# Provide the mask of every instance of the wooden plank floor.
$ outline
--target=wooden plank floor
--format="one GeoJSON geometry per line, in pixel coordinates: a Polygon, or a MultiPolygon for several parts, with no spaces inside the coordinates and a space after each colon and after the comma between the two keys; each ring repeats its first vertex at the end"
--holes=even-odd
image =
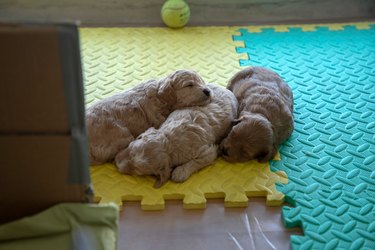
{"type": "Polygon", "coordinates": [[[288,229],[284,227],[281,218],[281,207],[266,207],[264,198],[252,198],[247,208],[225,208],[222,200],[212,200],[208,201],[206,209],[192,210],[188,210],[184,209],[179,201],[167,201],[165,210],[161,211],[141,211],[139,202],[128,202],[121,212],[119,224],[118,245],[118,250],[142,250],[146,249],[161,250],[179,249],[179,250],[202,249],[214,249],[218,250],[237,249],[268,249],[287,250],[291,249],[290,235],[302,235],[300,228],[292,228],[288,229]]]}
{"type": "MultiPolygon", "coordinates": [[[[189,25],[193,26],[202,25],[245,25],[261,23],[324,22],[331,21],[336,22],[375,19],[375,0],[302,0],[298,1],[292,0],[211,0],[202,1],[198,0],[187,0],[191,10],[191,17],[189,25]]],[[[41,22],[48,21],[80,21],[83,26],[163,26],[160,16],[160,10],[164,0],[145,0],[133,1],[125,0],[121,1],[115,0],[83,0],[79,1],[71,0],[52,1],[44,0],[17,0],[0,0],[0,22],[35,21],[41,22]]]]}

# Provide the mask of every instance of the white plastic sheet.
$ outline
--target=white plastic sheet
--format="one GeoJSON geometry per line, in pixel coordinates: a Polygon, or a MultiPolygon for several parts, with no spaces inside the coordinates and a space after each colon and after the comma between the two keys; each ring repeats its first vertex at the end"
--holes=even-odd
{"type": "Polygon", "coordinates": [[[127,203],[124,207],[120,215],[119,238],[119,249],[134,250],[167,250],[171,249],[175,250],[210,249],[230,249],[247,250],[258,249],[262,250],[273,249],[290,249],[290,235],[295,234],[301,234],[300,228],[286,229],[284,226],[281,217],[281,207],[266,207],[264,198],[251,198],[247,208],[225,208],[222,200],[212,200],[207,202],[207,208],[200,210],[187,210],[182,207],[182,201],[167,201],[165,210],[161,211],[142,211],[138,202],[127,203]]]}

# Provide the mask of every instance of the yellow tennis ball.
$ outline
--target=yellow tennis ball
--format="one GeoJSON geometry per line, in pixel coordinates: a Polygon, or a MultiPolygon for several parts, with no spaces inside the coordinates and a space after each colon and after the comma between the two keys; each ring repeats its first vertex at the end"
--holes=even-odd
{"type": "Polygon", "coordinates": [[[190,16],[190,11],[189,7],[185,1],[181,0],[167,0],[163,5],[161,10],[161,14],[163,22],[168,26],[172,28],[180,28],[186,25],[189,20],[190,16]]]}

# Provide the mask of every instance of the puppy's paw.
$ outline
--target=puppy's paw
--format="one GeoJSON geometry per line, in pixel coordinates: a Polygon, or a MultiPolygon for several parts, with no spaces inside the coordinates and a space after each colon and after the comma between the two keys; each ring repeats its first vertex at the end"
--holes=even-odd
{"type": "Polygon", "coordinates": [[[128,168],[127,170],[128,162],[129,162],[128,159],[126,159],[116,156],[114,163],[120,173],[126,174],[130,174],[128,168]]]}
{"type": "Polygon", "coordinates": [[[190,172],[186,170],[186,168],[179,166],[174,169],[172,173],[171,180],[175,182],[183,182],[187,180],[190,176],[190,172]]]}
{"type": "Polygon", "coordinates": [[[127,172],[126,169],[127,162],[123,163],[125,162],[119,162],[115,164],[115,165],[120,173],[127,174],[129,173],[127,172]]]}

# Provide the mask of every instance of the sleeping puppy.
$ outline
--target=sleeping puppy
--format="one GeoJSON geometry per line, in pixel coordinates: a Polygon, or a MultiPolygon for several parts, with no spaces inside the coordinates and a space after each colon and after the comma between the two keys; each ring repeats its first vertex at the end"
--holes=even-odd
{"type": "Polygon", "coordinates": [[[102,164],[113,160],[116,154],[121,150],[125,148],[139,135],[151,127],[157,128],[163,123],[170,113],[176,109],[199,105],[205,105],[210,102],[210,91],[201,77],[193,71],[185,70],[179,70],[162,79],[147,81],[129,90],[105,99],[96,103],[87,109],[86,116],[86,123],[89,140],[89,150],[90,164],[95,165],[102,164]]]}
{"type": "Polygon", "coordinates": [[[266,162],[274,158],[278,149],[278,145],[290,136],[294,128],[293,103],[293,95],[289,86],[281,79],[279,75],[272,71],[261,67],[249,67],[235,74],[230,80],[227,88],[232,91],[237,98],[239,103],[239,118],[234,120],[232,129],[227,137],[222,142],[220,147],[223,157],[230,162],[241,162],[256,159],[260,162],[266,162]]]}
{"type": "Polygon", "coordinates": [[[237,101],[233,93],[223,87],[210,84],[209,87],[212,94],[212,100],[207,106],[194,107],[177,110],[171,113],[167,120],[163,123],[159,129],[151,128],[142,134],[125,149],[118,154],[115,159],[115,163],[121,173],[133,175],[152,175],[157,177],[157,181],[153,187],[159,187],[170,179],[175,182],[182,182],[198,170],[213,163],[217,157],[218,149],[218,143],[228,134],[231,125],[231,121],[236,118],[238,105],[237,101]]]}

